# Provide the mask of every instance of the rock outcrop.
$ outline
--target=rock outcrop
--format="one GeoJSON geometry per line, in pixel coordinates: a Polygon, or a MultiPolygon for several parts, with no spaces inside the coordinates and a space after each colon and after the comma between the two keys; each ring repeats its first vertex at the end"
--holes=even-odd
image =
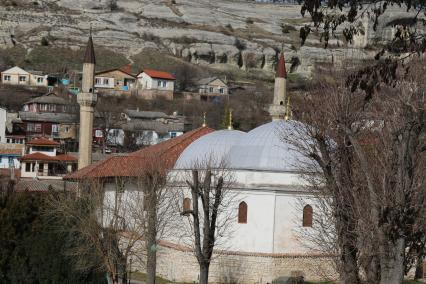
{"type": "MultiPolygon", "coordinates": [[[[129,57],[148,47],[161,49],[194,64],[228,64],[244,69],[256,68],[271,71],[275,65],[278,51],[284,46],[288,66],[294,72],[308,76],[316,62],[331,62],[335,64],[341,64],[344,58],[348,60],[362,60],[373,57],[375,53],[374,48],[367,51],[365,47],[392,35],[392,28],[383,24],[377,32],[371,31],[368,19],[363,21],[366,33],[357,37],[352,46],[338,40],[331,40],[328,50],[323,48],[323,43],[314,35],[307,40],[305,46],[299,47],[298,29],[310,20],[300,16],[300,5],[262,4],[249,1],[223,0],[214,1],[204,0],[165,0],[161,1],[139,0],[16,0],[6,0],[0,3],[0,49],[20,44],[28,49],[41,44],[42,37],[48,39],[50,44],[56,46],[66,46],[76,49],[83,46],[91,26],[97,44],[124,54],[129,57]]],[[[385,23],[399,17],[404,11],[397,10],[389,13],[385,23]]]]}

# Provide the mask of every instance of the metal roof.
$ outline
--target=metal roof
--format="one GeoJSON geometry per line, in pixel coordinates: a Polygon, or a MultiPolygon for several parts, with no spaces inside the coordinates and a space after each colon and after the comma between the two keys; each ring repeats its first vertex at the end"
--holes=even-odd
{"type": "Polygon", "coordinates": [[[67,123],[74,123],[78,122],[78,118],[77,114],[61,113],[44,113],[28,112],[21,111],[19,114],[21,121],[33,121],[46,122],[67,123]]]}

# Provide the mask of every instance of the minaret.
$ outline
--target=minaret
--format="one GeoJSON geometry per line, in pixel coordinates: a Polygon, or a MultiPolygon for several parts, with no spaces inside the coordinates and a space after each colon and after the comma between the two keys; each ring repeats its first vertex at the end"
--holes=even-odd
{"type": "Polygon", "coordinates": [[[277,66],[275,78],[274,93],[273,103],[270,105],[269,110],[272,120],[284,119],[286,114],[286,92],[287,76],[284,55],[285,54],[281,53],[277,66]]]}
{"type": "Polygon", "coordinates": [[[80,121],[79,144],[79,154],[78,169],[84,168],[92,163],[92,139],[94,110],[97,100],[97,96],[94,92],[95,58],[92,36],[90,35],[86,48],[83,66],[82,85],[81,92],[77,95],[77,100],[80,106],[80,121]]]}

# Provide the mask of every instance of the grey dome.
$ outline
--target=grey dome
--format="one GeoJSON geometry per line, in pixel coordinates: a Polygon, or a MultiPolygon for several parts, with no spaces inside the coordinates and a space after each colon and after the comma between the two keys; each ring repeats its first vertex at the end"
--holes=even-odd
{"type": "Polygon", "coordinates": [[[235,145],[230,149],[230,163],[233,169],[257,170],[276,171],[297,171],[297,165],[302,161],[307,159],[303,155],[295,151],[292,146],[282,140],[283,135],[290,135],[302,123],[295,121],[276,120],[258,127],[249,132],[235,145]]]}
{"type": "Polygon", "coordinates": [[[246,136],[245,132],[234,130],[218,130],[201,137],[190,144],[181,154],[175,164],[175,169],[190,169],[210,161],[212,167],[219,166],[220,163],[225,162],[230,168],[229,159],[229,150],[240,141],[240,138],[246,136]]]}

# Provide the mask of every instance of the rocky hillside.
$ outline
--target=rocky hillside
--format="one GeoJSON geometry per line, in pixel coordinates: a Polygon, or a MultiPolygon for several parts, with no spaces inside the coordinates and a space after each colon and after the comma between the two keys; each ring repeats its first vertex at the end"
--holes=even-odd
{"type": "Polygon", "coordinates": [[[325,49],[315,34],[307,40],[305,46],[299,47],[299,28],[310,20],[301,17],[299,5],[257,4],[251,1],[233,0],[93,0],[4,0],[0,1],[0,48],[7,48],[18,44],[28,50],[40,45],[48,45],[56,47],[69,47],[74,50],[79,50],[85,43],[91,25],[96,44],[122,54],[129,58],[147,48],[160,49],[194,64],[208,64],[216,68],[225,68],[256,69],[268,72],[273,69],[276,59],[277,51],[284,47],[287,62],[292,71],[304,75],[309,75],[315,62],[330,62],[341,65],[343,58],[350,60],[361,60],[371,58],[375,54],[374,46],[382,40],[392,36],[392,28],[385,25],[405,11],[391,11],[385,18],[384,23],[376,33],[369,29],[368,20],[363,21],[368,32],[357,38],[352,46],[338,40],[332,40],[329,48],[325,49]]]}

